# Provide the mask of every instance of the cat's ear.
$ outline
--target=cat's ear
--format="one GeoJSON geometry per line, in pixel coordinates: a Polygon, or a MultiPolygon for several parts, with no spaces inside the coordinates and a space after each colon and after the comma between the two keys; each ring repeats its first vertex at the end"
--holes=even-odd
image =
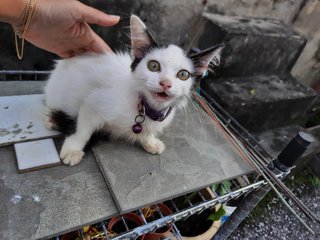
{"type": "Polygon", "coordinates": [[[220,64],[220,60],[222,49],[223,49],[225,45],[224,44],[220,44],[202,51],[192,55],[190,57],[194,65],[195,70],[194,74],[199,76],[203,76],[207,69],[210,62],[216,66],[220,64]]]}
{"type": "Polygon", "coordinates": [[[158,47],[158,45],[154,39],[152,37],[148,31],[145,25],[140,19],[140,18],[134,15],[132,15],[130,19],[131,39],[131,52],[133,59],[142,59],[145,55],[150,49],[151,48],[158,47]]]}

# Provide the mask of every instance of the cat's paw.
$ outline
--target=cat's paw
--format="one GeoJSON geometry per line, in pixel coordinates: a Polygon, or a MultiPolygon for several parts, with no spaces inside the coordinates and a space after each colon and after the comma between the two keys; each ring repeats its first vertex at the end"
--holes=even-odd
{"type": "Polygon", "coordinates": [[[82,159],[84,155],[84,152],[82,151],[70,151],[65,153],[64,152],[63,155],[61,151],[60,156],[64,164],[71,166],[73,166],[79,163],[82,159]]]}
{"type": "Polygon", "coordinates": [[[152,154],[161,154],[165,149],[165,145],[161,140],[157,139],[153,139],[152,141],[149,141],[143,144],[142,145],[145,150],[146,151],[152,154]]]}
{"type": "Polygon", "coordinates": [[[62,160],[64,164],[68,165],[73,166],[79,163],[82,159],[84,155],[84,152],[81,150],[77,150],[76,148],[72,147],[72,145],[68,139],[67,139],[63,145],[60,153],[60,157],[62,160]]]}

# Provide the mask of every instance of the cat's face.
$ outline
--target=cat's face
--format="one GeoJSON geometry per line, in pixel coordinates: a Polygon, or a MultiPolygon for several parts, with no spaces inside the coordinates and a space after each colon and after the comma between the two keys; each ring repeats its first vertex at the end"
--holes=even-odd
{"type": "Polygon", "coordinates": [[[135,78],[138,82],[139,91],[144,95],[150,105],[157,109],[162,109],[169,106],[182,107],[186,105],[187,99],[190,95],[191,88],[194,82],[195,78],[200,76],[205,72],[208,65],[214,56],[219,59],[221,48],[210,49],[206,52],[190,57],[179,47],[174,45],[170,45],[165,47],[160,47],[154,40],[148,32],[145,26],[138,17],[132,15],[131,20],[132,55],[133,58],[132,69],[135,78]]]}
{"type": "Polygon", "coordinates": [[[169,106],[178,106],[186,104],[186,99],[189,95],[194,79],[191,75],[193,71],[193,64],[191,60],[186,57],[182,49],[173,45],[169,45],[168,47],[162,48],[155,48],[149,51],[139,63],[134,70],[134,75],[137,80],[141,81],[140,90],[152,106],[162,108],[169,106]]]}

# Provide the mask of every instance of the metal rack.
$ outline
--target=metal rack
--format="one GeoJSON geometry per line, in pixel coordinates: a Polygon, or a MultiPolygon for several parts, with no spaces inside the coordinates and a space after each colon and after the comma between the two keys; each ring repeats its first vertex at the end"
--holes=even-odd
{"type": "MultiPolygon", "coordinates": [[[[122,216],[122,221],[126,227],[126,231],[115,236],[111,237],[108,231],[106,226],[110,219],[101,222],[95,225],[101,226],[100,227],[102,234],[98,235],[104,239],[113,240],[136,239],[140,236],[153,232],[158,229],[165,226],[172,225],[172,232],[176,239],[180,240],[182,237],[179,230],[175,224],[177,222],[181,220],[185,220],[191,216],[195,214],[201,214],[204,210],[208,209],[212,209],[218,204],[222,204],[227,202],[232,199],[237,199],[251,192],[268,184],[265,180],[254,181],[253,183],[250,183],[246,186],[240,188],[239,178],[232,180],[233,188],[231,191],[224,195],[211,199],[207,199],[202,195],[200,190],[196,194],[203,200],[199,203],[193,205],[191,201],[188,201],[189,207],[182,209],[178,209],[175,203],[175,199],[171,199],[165,202],[170,204],[174,209],[174,212],[170,215],[164,216],[160,209],[158,205],[156,205],[157,210],[161,218],[158,219],[151,222],[147,222],[141,208],[133,212],[137,214],[143,219],[144,225],[137,227],[133,229],[129,229],[128,225],[122,216]]],[[[281,173],[276,176],[279,178],[283,178],[285,174],[281,173]]],[[[83,233],[80,229],[79,235],[84,237],[83,233]]],[[[185,195],[184,198],[188,200],[188,195],[185,195]]],[[[60,238],[56,236],[55,240],[59,240],[60,238]]],[[[245,182],[247,179],[245,176],[245,182]]],[[[97,238],[91,238],[94,239],[99,239],[97,238]]]]}
{"type": "MultiPolygon", "coordinates": [[[[165,217],[157,204],[156,206],[160,218],[148,223],[142,212],[142,209],[138,209],[134,212],[140,216],[144,223],[143,225],[130,230],[128,225],[123,217],[121,218],[127,230],[112,237],[108,235],[107,224],[111,219],[108,219],[96,224],[101,231],[101,238],[95,238],[98,239],[113,239],[117,240],[124,239],[135,239],[145,234],[153,232],[158,229],[167,225],[173,225],[172,231],[176,239],[182,239],[182,237],[179,230],[175,224],[177,221],[184,220],[195,214],[199,214],[208,209],[213,209],[218,204],[222,204],[232,199],[237,199],[257,189],[267,185],[267,182],[258,178],[257,174],[252,174],[250,177],[246,176],[239,177],[231,180],[233,187],[231,191],[224,195],[211,199],[206,199],[199,190],[197,193],[202,201],[195,204],[188,200],[189,206],[184,209],[179,209],[175,204],[175,199],[171,199],[167,201],[172,207],[173,213],[165,217]]],[[[257,139],[254,137],[234,119],[217,103],[203,92],[202,93],[214,108],[219,117],[228,127],[245,141],[250,148],[253,148],[268,159],[272,159],[270,155],[263,149],[257,139]]],[[[48,71],[0,71],[0,81],[42,80],[46,79],[50,72],[48,71]]],[[[80,237],[85,235],[84,234],[81,228],[78,232],[80,237]]],[[[281,173],[276,176],[280,178],[285,177],[285,173],[281,173]]],[[[59,235],[53,239],[60,240],[59,235]]],[[[188,199],[187,194],[183,198],[188,199]]]]}
{"type": "Polygon", "coordinates": [[[0,70],[0,81],[36,81],[48,79],[47,78],[50,73],[50,71],[45,71],[25,70],[0,70]]]}

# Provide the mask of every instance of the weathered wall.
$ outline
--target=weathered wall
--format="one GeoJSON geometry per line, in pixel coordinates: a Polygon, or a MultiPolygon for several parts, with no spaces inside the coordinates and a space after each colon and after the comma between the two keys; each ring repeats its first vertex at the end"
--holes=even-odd
{"type": "Polygon", "coordinates": [[[217,0],[208,0],[206,6],[206,11],[221,13],[229,15],[276,19],[293,26],[294,29],[305,36],[308,41],[306,46],[300,57],[296,63],[292,71],[293,76],[297,78],[299,82],[312,86],[320,93],[320,12],[320,0],[225,0],[221,1],[217,0]]]}
{"type": "MultiPolygon", "coordinates": [[[[309,41],[306,49],[294,69],[293,74],[301,81],[308,84],[314,84],[317,80],[317,76],[319,73],[319,55],[320,50],[317,51],[319,44],[320,34],[320,30],[317,26],[320,21],[320,16],[319,11],[320,5],[319,0],[173,0],[137,0],[133,1],[125,0],[82,0],[83,2],[109,13],[122,15],[122,21],[117,27],[107,28],[96,27],[94,28],[102,38],[106,40],[112,48],[118,49],[128,43],[128,37],[125,36],[124,32],[128,33],[128,22],[130,14],[134,13],[141,17],[152,30],[157,39],[162,43],[175,43],[187,48],[198,31],[193,26],[198,23],[202,13],[206,11],[213,13],[219,13],[229,15],[277,19],[289,24],[293,22],[298,31],[306,35],[309,41]]],[[[0,69],[47,69],[52,67],[52,59],[57,57],[29,45],[26,48],[26,54],[23,61],[18,61],[15,54],[15,49],[12,29],[8,25],[0,24],[0,69]]]]}
{"type": "Polygon", "coordinates": [[[297,79],[306,84],[314,86],[319,84],[320,78],[320,0],[310,0],[303,8],[294,24],[295,29],[304,35],[308,40],[307,44],[303,52],[294,67],[292,73],[297,79]]]}
{"type": "Polygon", "coordinates": [[[211,12],[222,13],[227,15],[236,16],[241,16],[263,18],[268,18],[280,20],[286,23],[291,23],[300,10],[301,5],[305,0],[208,0],[206,6],[207,4],[207,11],[211,12]]]}

